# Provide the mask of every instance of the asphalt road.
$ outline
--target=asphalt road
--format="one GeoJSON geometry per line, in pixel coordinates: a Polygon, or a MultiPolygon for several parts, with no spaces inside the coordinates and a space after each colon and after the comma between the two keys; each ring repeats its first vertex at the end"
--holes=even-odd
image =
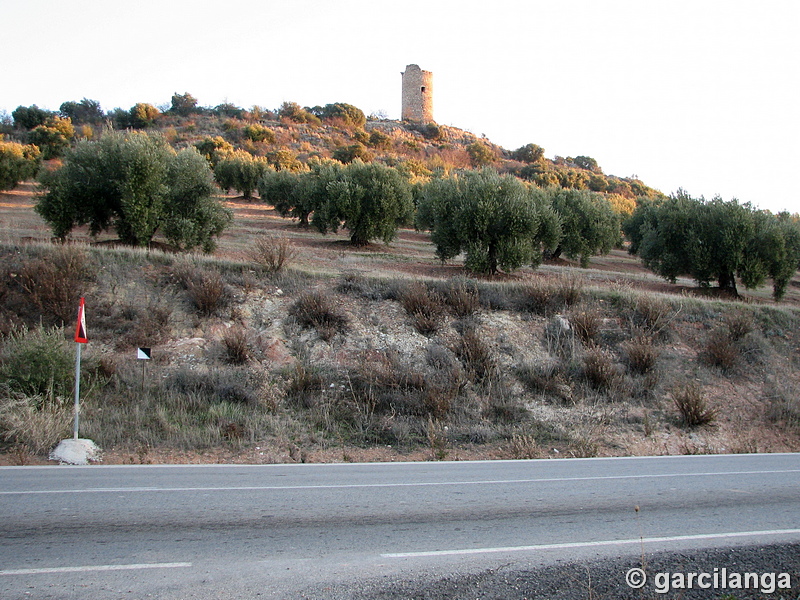
{"type": "Polygon", "coordinates": [[[603,557],[646,556],[660,551],[800,543],[800,454],[767,454],[606,459],[434,463],[240,466],[162,466],[0,467],[0,598],[108,599],[113,598],[322,598],[391,581],[431,581],[505,568],[526,569],[603,557]]]}

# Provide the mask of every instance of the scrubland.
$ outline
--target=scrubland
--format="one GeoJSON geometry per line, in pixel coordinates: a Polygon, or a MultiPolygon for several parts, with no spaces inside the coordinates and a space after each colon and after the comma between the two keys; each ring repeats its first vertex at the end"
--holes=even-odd
{"type": "Polygon", "coordinates": [[[71,245],[50,244],[48,230],[32,210],[32,187],[0,194],[0,378],[3,382],[0,419],[4,465],[44,462],[50,447],[71,432],[74,346],[71,342],[78,297],[84,295],[90,341],[83,354],[81,434],[103,447],[105,462],[269,462],[534,458],[790,451],[800,450],[800,342],[797,277],[782,304],[756,292],[737,300],[700,294],[685,280],[672,287],[645,271],[621,249],[593,260],[588,270],[564,260],[496,277],[469,278],[458,261],[441,265],[426,234],[403,229],[394,243],[352,248],[344,235],[321,236],[278,216],[266,204],[225,197],[236,216],[214,256],[125,248],[78,233],[71,245]],[[137,361],[136,347],[152,347],[152,361],[137,361]]]}

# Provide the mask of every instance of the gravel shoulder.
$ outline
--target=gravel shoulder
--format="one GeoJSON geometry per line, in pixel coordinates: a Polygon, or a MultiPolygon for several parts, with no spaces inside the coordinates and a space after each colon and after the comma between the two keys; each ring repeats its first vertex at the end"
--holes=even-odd
{"type": "Polygon", "coordinates": [[[580,600],[594,599],[636,600],[661,598],[679,600],[707,599],[742,600],[794,600],[800,598],[800,544],[765,545],[655,553],[645,557],[644,569],[647,574],[647,582],[642,589],[633,589],[625,583],[626,572],[634,568],[642,568],[642,558],[635,556],[559,564],[530,569],[506,567],[467,574],[413,581],[400,578],[365,581],[356,586],[350,584],[309,591],[303,597],[330,600],[580,600]],[[756,589],[744,589],[746,581],[742,581],[741,588],[735,587],[735,573],[757,573],[759,577],[756,589]],[[710,577],[701,582],[710,585],[711,589],[700,589],[696,581],[692,581],[692,589],[688,589],[688,573],[709,573],[710,577]],[[780,589],[780,573],[789,573],[790,589],[780,589]],[[761,574],[775,573],[774,585],[761,574]],[[683,587],[674,578],[677,573],[684,574],[683,587]],[[679,584],[666,589],[664,573],[668,573],[669,584],[679,584]],[[715,590],[714,576],[716,572],[718,584],[715,590]]]}

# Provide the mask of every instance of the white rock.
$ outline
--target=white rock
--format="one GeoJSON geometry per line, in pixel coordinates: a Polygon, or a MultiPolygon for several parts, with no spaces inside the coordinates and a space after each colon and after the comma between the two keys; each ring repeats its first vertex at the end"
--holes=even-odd
{"type": "Polygon", "coordinates": [[[85,465],[91,462],[98,462],[101,460],[100,453],[100,449],[91,439],[65,439],[60,442],[57,447],[50,452],[49,460],[58,461],[63,464],[80,465],[85,465]]]}

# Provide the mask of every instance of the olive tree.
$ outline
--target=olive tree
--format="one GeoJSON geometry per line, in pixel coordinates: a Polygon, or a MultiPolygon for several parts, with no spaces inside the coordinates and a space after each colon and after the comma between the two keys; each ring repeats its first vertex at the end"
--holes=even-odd
{"type": "Polygon", "coordinates": [[[547,198],[537,188],[532,188],[510,175],[501,176],[491,168],[478,171],[465,171],[446,178],[433,179],[421,189],[416,225],[421,229],[430,230],[438,259],[447,260],[466,252],[465,267],[471,271],[493,274],[499,270],[510,271],[526,264],[537,264],[541,261],[542,247],[554,245],[560,237],[558,221],[547,205],[547,198]]]}
{"type": "Polygon", "coordinates": [[[309,170],[297,172],[286,170],[267,169],[262,176],[258,183],[259,196],[262,200],[271,204],[281,216],[297,218],[301,227],[308,227],[310,215],[328,200],[328,184],[337,180],[343,167],[337,161],[325,160],[312,160],[309,164],[309,170]]]}
{"type": "Polygon", "coordinates": [[[689,276],[704,288],[715,280],[720,288],[738,296],[737,277],[748,290],[761,286],[768,277],[773,279],[773,296],[777,299],[783,298],[789,281],[796,271],[800,262],[800,225],[797,220],[786,214],[776,216],[766,211],[758,211],[749,204],[739,204],[736,200],[724,201],[718,196],[710,201],[693,198],[682,189],[660,204],[641,203],[626,225],[626,230],[632,242],[631,249],[639,254],[646,267],[673,283],[680,276],[689,276]]]}
{"type": "Polygon", "coordinates": [[[342,168],[335,179],[327,184],[326,200],[313,212],[312,224],[322,233],[337,232],[340,226],[349,230],[352,245],[362,246],[377,238],[389,244],[394,238],[398,227],[410,221],[413,211],[413,203],[409,184],[397,169],[376,163],[365,164],[358,159],[342,168]]]}
{"type": "Polygon", "coordinates": [[[562,237],[552,256],[557,259],[563,252],[569,258],[580,261],[582,268],[588,266],[590,257],[607,253],[621,241],[620,218],[609,202],[604,196],[584,190],[564,189],[553,188],[550,193],[553,208],[560,218],[562,233],[562,237]]]}
{"type": "Polygon", "coordinates": [[[259,179],[269,167],[266,159],[254,156],[245,150],[239,150],[227,154],[218,160],[214,168],[215,179],[223,190],[234,189],[239,191],[245,199],[251,199],[253,190],[257,189],[259,179]]]}
{"type": "Polygon", "coordinates": [[[162,137],[133,132],[108,132],[97,141],[81,141],[65,154],[62,167],[43,176],[41,182],[46,191],[38,200],[35,209],[51,227],[55,236],[63,239],[77,226],[88,225],[92,236],[113,228],[124,243],[140,246],[147,246],[162,226],[168,240],[179,248],[188,249],[200,246],[209,252],[214,246],[213,237],[219,235],[231,220],[230,212],[212,199],[213,181],[207,161],[193,147],[176,153],[162,137]]]}

